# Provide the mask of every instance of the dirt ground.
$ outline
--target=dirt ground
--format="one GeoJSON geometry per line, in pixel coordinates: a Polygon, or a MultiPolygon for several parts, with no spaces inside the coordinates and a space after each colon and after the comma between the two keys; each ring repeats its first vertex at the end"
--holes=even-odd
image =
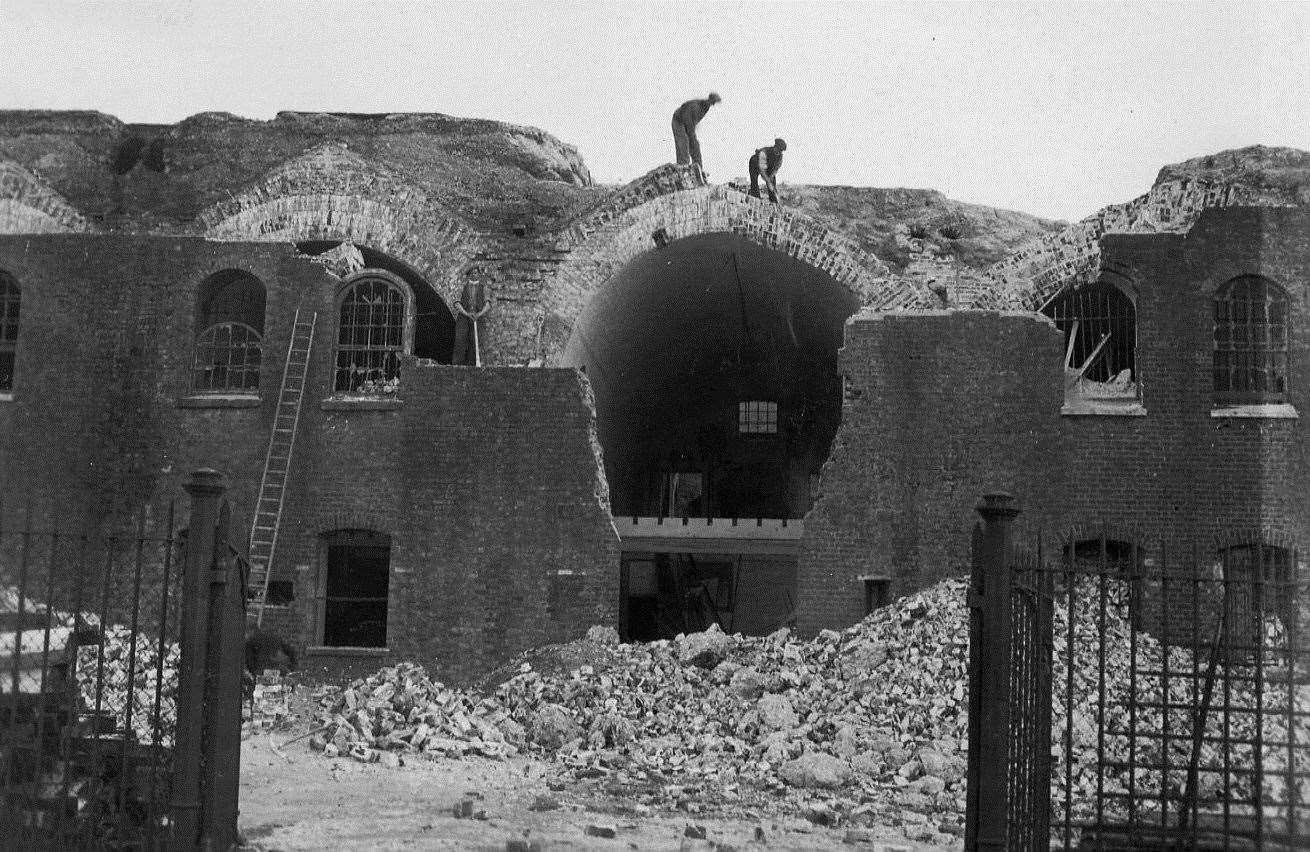
{"type": "Polygon", "coordinates": [[[540,842],[542,849],[736,850],[833,850],[837,849],[934,850],[951,848],[910,843],[896,827],[866,829],[846,843],[847,829],[822,827],[797,818],[660,811],[639,814],[630,802],[576,785],[553,791],[546,786],[550,765],[524,756],[498,762],[482,758],[430,760],[419,755],[400,769],[325,757],[309,750],[306,739],[278,750],[291,733],[257,734],[243,742],[240,828],[251,846],[264,852],[337,849],[354,850],[430,849],[506,850],[508,840],[521,839],[540,842]],[[453,808],[464,798],[473,798],[474,816],[456,819],[453,808]],[[585,831],[591,825],[615,828],[613,840],[589,835],[585,831]],[[560,807],[548,810],[531,809],[542,795],[552,797],[560,807]],[[687,826],[704,827],[705,840],[685,837],[687,826]]]}

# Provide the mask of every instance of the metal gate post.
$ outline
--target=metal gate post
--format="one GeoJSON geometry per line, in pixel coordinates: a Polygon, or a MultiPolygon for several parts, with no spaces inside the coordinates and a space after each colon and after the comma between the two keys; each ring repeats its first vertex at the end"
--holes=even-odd
{"type": "Polygon", "coordinates": [[[241,733],[242,681],[245,621],[245,584],[240,565],[229,544],[230,508],[225,500],[220,509],[217,527],[215,560],[207,580],[209,611],[204,705],[206,712],[203,740],[203,779],[201,785],[201,849],[220,851],[234,847],[237,835],[241,733]]]}
{"type": "Polygon", "coordinates": [[[194,850],[199,840],[200,822],[200,794],[204,721],[205,671],[209,602],[210,573],[214,562],[216,526],[220,499],[225,489],[219,473],[211,469],[195,470],[184,487],[192,499],[183,576],[178,696],[171,812],[171,848],[180,852],[194,850]]]}
{"type": "Polygon", "coordinates": [[[971,610],[968,772],[965,849],[969,852],[1007,848],[1008,791],[1010,722],[1011,614],[1011,543],[1013,518],[1020,513],[1009,494],[986,494],[977,510],[982,517],[973,534],[972,573],[967,602],[971,610]]]}

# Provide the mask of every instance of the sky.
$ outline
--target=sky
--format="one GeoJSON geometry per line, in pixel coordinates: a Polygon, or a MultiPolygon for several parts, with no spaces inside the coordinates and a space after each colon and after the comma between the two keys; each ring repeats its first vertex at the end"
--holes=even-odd
{"type": "Polygon", "coordinates": [[[268,119],[281,110],[437,112],[538,126],[579,149],[597,183],[626,182],[673,158],[670,115],[680,102],[717,90],[723,98],[698,127],[707,170],[715,183],[744,175],[750,152],[780,136],[788,140],[782,182],[936,189],[955,199],[1072,221],[1147,191],[1161,165],[1252,143],[1310,149],[1310,3],[1276,2],[785,2],[394,2],[390,0],[265,0],[261,2],[0,0],[0,108],[95,109],[129,122],[170,123],[204,110],[268,119]]]}

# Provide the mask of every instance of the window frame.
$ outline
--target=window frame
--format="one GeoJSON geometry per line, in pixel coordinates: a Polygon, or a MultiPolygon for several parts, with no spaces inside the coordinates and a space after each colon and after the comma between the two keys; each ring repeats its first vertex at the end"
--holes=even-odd
{"type": "Polygon", "coordinates": [[[197,335],[194,345],[194,359],[192,377],[192,389],[194,393],[212,395],[229,394],[258,396],[260,389],[260,380],[262,371],[263,339],[258,330],[245,323],[237,321],[227,321],[214,324],[197,335]],[[221,349],[216,343],[206,340],[211,336],[216,336],[224,327],[231,330],[244,329],[251,338],[241,343],[230,343],[222,349],[228,353],[225,363],[219,364],[212,355],[221,349]],[[201,379],[203,373],[211,374],[222,367],[228,377],[220,386],[205,386],[201,379]],[[233,382],[230,377],[234,374],[255,377],[253,386],[233,382]],[[233,357],[235,352],[244,354],[239,361],[233,357]],[[201,358],[206,352],[211,353],[211,357],[201,358]]]}
{"type": "Polygon", "coordinates": [[[268,291],[262,279],[247,270],[239,268],[226,268],[207,275],[198,288],[196,294],[191,376],[189,383],[191,392],[200,396],[258,397],[262,383],[268,304],[268,291]],[[230,282],[238,279],[248,282],[259,290],[258,311],[246,312],[230,306],[224,311],[214,310],[211,304],[230,282]],[[239,328],[246,331],[248,339],[242,343],[234,345],[220,347],[210,340],[225,328],[230,332],[239,328]],[[224,370],[225,380],[220,386],[207,386],[201,376],[210,375],[220,369],[224,370]],[[231,375],[253,376],[253,386],[231,382],[231,375]],[[224,362],[218,363],[213,356],[219,352],[227,352],[224,362]],[[233,352],[243,353],[239,363],[233,359],[233,352]],[[248,321],[257,317],[259,322],[258,327],[248,321]]]}
{"type": "Polygon", "coordinates": [[[1215,290],[1211,299],[1212,317],[1211,345],[1212,351],[1211,387],[1214,403],[1221,406],[1260,405],[1277,405],[1288,403],[1291,372],[1292,299],[1286,288],[1261,275],[1249,274],[1231,277],[1215,290]],[[1232,298],[1235,290],[1257,285],[1263,290],[1262,308],[1263,321],[1256,319],[1252,308],[1256,301],[1248,291],[1240,301],[1232,298]],[[1257,374],[1281,380],[1282,388],[1255,389],[1257,374]],[[1280,305],[1281,322],[1269,319],[1274,304],[1280,305]],[[1247,387],[1238,387],[1238,373],[1245,373],[1247,387]],[[1281,341],[1275,341],[1274,328],[1281,328],[1281,341]],[[1244,331],[1239,342],[1239,329],[1244,331]],[[1226,378],[1221,383],[1221,372],[1226,378]]]}
{"type": "Polygon", "coordinates": [[[775,436],[780,434],[780,407],[778,402],[773,400],[750,399],[737,401],[737,434],[747,436],[775,436]]]}
{"type": "MultiPolygon", "coordinates": [[[[395,359],[395,376],[386,377],[386,368],[366,367],[367,371],[383,369],[383,382],[395,381],[393,388],[398,389],[400,380],[399,369],[400,356],[412,354],[415,328],[414,304],[415,298],[412,290],[402,278],[386,270],[369,267],[348,276],[338,288],[334,302],[336,324],[329,381],[331,394],[336,397],[365,398],[394,394],[394,389],[390,391],[349,389],[339,388],[338,376],[342,371],[341,362],[343,352],[393,352],[395,359]],[[344,323],[343,314],[347,300],[356,289],[370,282],[380,282],[401,296],[400,344],[395,346],[366,343],[362,346],[355,344],[343,344],[344,323]]],[[[376,380],[366,378],[360,384],[376,380]]]]}
{"type": "Polygon", "coordinates": [[[9,364],[9,375],[6,383],[4,373],[0,370],[0,396],[7,397],[13,393],[17,375],[17,347],[21,326],[22,289],[15,277],[0,269],[0,357],[7,357],[9,364]],[[12,334],[7,333],[12,328],[12,334]]]}
{"type": "Polygon", "coordinates": [[[322,533],[319,537],[320,549],[318,578],[315,605],[314,634],[318,650],[329,653],[338,651],[364,649],[374,651],[386,650],[391,637],[390,626],[393,567],[392,561],[395,551],[395,540],[391,534],[368,528],[339,528],[322,533]],[[331,571],[331,552],[334,547],[383,547],[387,550],[386,592],[384,596],[332,595],[330,587],[331,571]],[[374,602],[383,604],[384,617],[382,631],[384,641],[382,645],[339,645],[327,644],[327,621],[329,608],[333,601],[349,603],[374,602]]]}

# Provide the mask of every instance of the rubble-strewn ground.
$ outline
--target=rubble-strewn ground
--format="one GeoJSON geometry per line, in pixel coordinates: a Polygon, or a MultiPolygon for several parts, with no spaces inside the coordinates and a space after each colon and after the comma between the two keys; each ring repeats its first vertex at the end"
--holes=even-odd
{"type": "MultiPolygon", "coordinates": [[[[469,688],[448,688],[412,662],[389,666],[344,687],[303,688],[291,697],[276,683],[258,686],[256,727],[277,724],[303,734],[293,751],[280,755],[264,732],[255,734],[245,780],[256,809],[281,781],[324,791],[275,794],[269,816],[297,813],[294,801],[313,806],[290,827],[274,829],[269,849],[302,836],[354,845],[377,832],[389,842],[450,831],[463,843],[494,844],[525,830],[556,845],[604,848],[625,838],[637,848],[673,848],[702,841],[681,835],[690,821],[732,848],[754,841],[756,830],[779,848],[824,848],[845,842],[923,844],[928,848],[959,848],[965,805],[968,616],[964,580],[947,580],[884,607],[853,627],[800,641],[783,629],[767,637],[727,636],[716,628],[660,642],[620,644],[612,628],[593,628],[584,640],[528,652],[469,688]],[[589,825],[614,839],[586,835],[589,825]]],[[[1101,784],[1117,789],[1126,782],[1114,765],[1132,745],[1122,731],[1127,689],[1156,704],[1166,686],[1147,671],[1197,671],[1199,650],[1164,647],[1129,623],[1127,589],[1113,581],[1097,596],[1080,580],[1072,614],[1064,590],[1054,600],[1053,793],[1062,802],[1067,764],[1075,819],[1090,818],[1089,803],[1101,784]]],[[[1265,740],[1287,742],[1284,720],[1290,694],[1300,712],[1310,712],[1310,689],[1285,670],[1266,697],[1265,740]]],[[[1267,665],[1277,661],[1286,640],[1276,619],[1267,621],[1267,665]]],[[[1271,753],[1265,796],[1280,799],[1283,753],[1271,753]]],[[[1141,766],[1136,789],[1162,794],[1153,769],[1141,766]]],[[[1163,723],[1144,706],[1133,722],[1147,734],[1163,723]]],[[[1188,700],[1187,677],[1168,685],[1171,701],[1188,700]]],[[[1190,741],[1190,718],[1169,720],[1179,740],[1190,741]]],[[[1238,812],[1252,792],[1239,784],[1229,793],[1238,812]]],[[[1251,679],[1240,662],[1233,662],[1234,692],[1251,679]]],[[[1219,765],[1212,744],[1199,754],[1204,767],[1219,765]]],[[[1178,801],[1185,791],[1172,782],[1164,797],[1178,801]]],[[[1234,721],[1235,732],[1248,740],[1255,733],[1234,721]]],[[[252,834],[262,824],[245,808],[252,834]]],[[[1184,767],[1187,755],[1179,752],[1170,762],[1184,767]]],[[[1203,808],[1215,806],[1209,790],[1203,808]]]]}
{"type": "MultiPolygon", "coordinates": [[[[474,756],[461,759],[415,757],[396,770],[343,758],[328,761],[301,742],[288,746],[280,756],[270,745],[267,733],[248,738],[243,747],[240,827],[253,847],[264,850],[507,849],[508,841],[522,839],[539,842],[542,849],[739,850],[926,850],[958,848],[908,842],[897,828],[864,829],[851,834],[852,845],[845,842],[849,829],[820,827],[801,817],[774,818],[745,811],[694,814],[669,807],[638,815],[631,799],[606,793],[590,784],[569,784],[562,790],[549,789],[550,764],[523,756],[499,761],[474,756]],[[470,797],[475,817],[455,818],[453,806],[470,797]],[[587,826],[614,827],[614,839],[586,835],[587,826]],[[704,828],[705,841],[685,837],[687,826],[704,828]],[[756,839],[756,828],[762,829],[762,841],[756,839]],[[534,810],[555,803],[557,808],[534,810]]],[[[273,741],[280,744],[287,733],[277,732],[273,741]]]]}

